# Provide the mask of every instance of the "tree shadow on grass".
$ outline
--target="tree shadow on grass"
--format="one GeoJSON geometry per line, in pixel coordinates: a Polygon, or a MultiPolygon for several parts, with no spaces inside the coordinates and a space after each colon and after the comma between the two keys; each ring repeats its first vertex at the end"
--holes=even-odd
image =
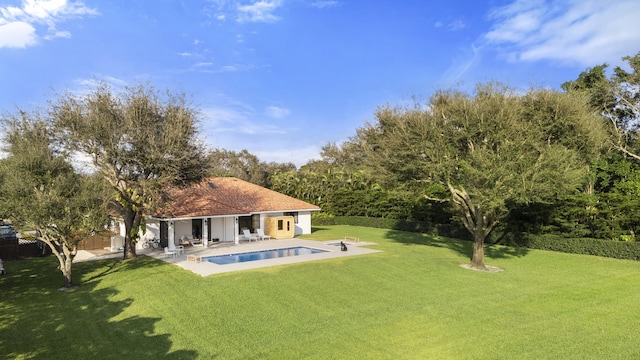
{"type": "MultiPolygon", "coordinates": [[[[423,245],[450,249],[462,255],[471,259],[473,252],[473,241],[465,239],[457,239],[434,235],[408,232],[396,230],[390,230],[386,233],[386,237],[394,241],[408,245],[423,245]]],[[[520,257],[525,256],[530,250],[523,247],[514,247],[499,245],[485,243],[485,256],[491,259],[498,259],[520,257]]]]}
{"type": "Polygon", "coordinates": [[[122,271],[142,269],[151,269],[162,265],[162,263],[154,260],[150,257],[143,255],[139,255],[138,258],[134,259],[123,260],[119,258],[101,261],[104,266],[100,267],[98,271],[85,276],[84,282],[89,282],[94,281],[106,276],[122,271]]]}
{"type": "Polygon", "coordinates": [[[56,267],[56,260],[51,258],[14,261],[5,263],[10,274],[0,279],[1,298],[0,307],[0,354],[7,358],[50,359],[140,359],[152,358],[175,359],[194,359],[199,355],[193,350],[171,351],[172,344],[169,334],[154,334],[155,325],[159,318],[133,316],[118,320],[119,315],[133,303],[132,299],[118,299],[119,291],[113,288],[100,288],[100,277],[120,271],[142,266],[145,262],[108,260],[114,263],[105,264],[106,260],[95,264],[74,265],[75,273],[101,268],[106,270],[99,276],[89,276],[83,284],[74,290],[62,291],[56,290],[61,281],[61,276],[56,267]]]}
{"type": "Polygon", "coordinates": [[[323,227],[312,226],[311,229],[311,233],[315,233],[315,232],[323,230],[327,230],[329,228],[323,227]]]}

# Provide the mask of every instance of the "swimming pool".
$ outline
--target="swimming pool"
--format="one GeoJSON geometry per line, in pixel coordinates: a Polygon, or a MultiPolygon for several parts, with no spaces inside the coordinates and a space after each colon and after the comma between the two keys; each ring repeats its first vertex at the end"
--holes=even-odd
{"type": "Polygon", "coordinates": [[[313,254],[326,252],[328,251],[319,249],[301,246],[293,247],[267,250],[234,254],[222,255],[203,257],[202,260],[214,263],[220,265],[231,264],[254,261],[293,256],[313,254]]]}

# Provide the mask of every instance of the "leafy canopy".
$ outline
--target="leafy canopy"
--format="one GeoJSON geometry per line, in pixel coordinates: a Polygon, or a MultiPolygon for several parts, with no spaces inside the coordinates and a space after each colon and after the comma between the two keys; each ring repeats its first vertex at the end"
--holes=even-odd
{"type": "Polygon", "coordinates": [[[36,113],[21,112],[18,116],[4,116],[6,152],[10,155],[0,162],[0,166],[2,170],[0,207],[4,218],[9,218],[21,227],[38,230],[42,241],[48,244],[54,255],[58,258],[66,287],[72,287],[72,261],[77,252],[78,243],[91,235],[105,231],[107,220],[102,183],[94,177],[78,174],[67,160],[68,156],[54,140],[50,119],[43,119],[36,113]]]}
{"type": "Polygon", "coordinates": [[[116,93],[104,83],[91,92],[81,96],[66,94],[53,102],[50,111],[61,139],[68,148],[89,156],[98,172],[116,193],[113,199],[114,210],[123,218],[126,230],[125,241],[125,257],[135,257],[135,245],[143,219],[143,215],[151,212],[166,201],[169,187],[198,181],[207,174],[208,168],[204,145],[197,137],[198,112],[189,106],[183,94],[166,93],[162,94],[150,86],[140,85],[126,88],[116,93]]]}
{"type": "MultiPolygon", "coordinates": [[[[376,114],[377,122],[362,129],[368,150],[368,163],[387,185],[412,183],[429,185],[438,184],[448,189],[449,198],[456,206],[465,226],[473,235],[476,242],[481,244],[498,222],[508,214],[508,203],[525,203],[543,201],[577,189],[584,183],[589,163],[597,157],[604,138],[601,124],[589,110],[585,97],[578,94],[565,94],[544,90],[532,90],[522,95],[500,84],[478,85],[474,95],[452,90],[437,92],[426,105],[416,104],[408,108],[380,107],[376,114]]],[[[474,264],[483,268],[482,255],[477,259],[474,253],[474,264]]],[[[425,190],[434,187],[423,186],[425,190]]]]}

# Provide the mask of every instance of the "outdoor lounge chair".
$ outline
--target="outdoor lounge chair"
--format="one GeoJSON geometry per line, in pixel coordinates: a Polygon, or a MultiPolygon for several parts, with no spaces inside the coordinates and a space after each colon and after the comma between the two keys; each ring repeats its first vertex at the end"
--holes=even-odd
{"type": "Polygon", "coordinates": [[[172,250],[167,247],[164,247],[164,254],[165,258],[166,258],[170,256],[175,257],[177,253],[177,251],[176,250],[172,250]]]}
{"type": "Polygon", "coordinates": [[[262,240],[270,240],[271,238],[271,236],[267,235],[264,234],[264,230],[262,229],[257,229],[256,231],[259,239],[262,240]]]}
{"type": "Polygon", "coordinates": [[[192,245],[191,242],[186,235],[182,235],[184,236],[181,236],[179,241],[179,245],[184,245],[182,246],[188,245],[192,245]]]}
{"type": "Polygon", "coordinates": [[[243,229],[243,239],[245,239],[249,241],[249,242],[253,240],[259,240],[259,237],[255,234],[250,233],[250,230],[248,229],[243,229]]]}
{"type": "Polygon", "coordinates": [[[180,239],[180,245],[188,245],[193,246],[197,245],[202,244],[202,240],[200,239],[195,239],[191,236],[187,235],[183,235],[180,239]]]}

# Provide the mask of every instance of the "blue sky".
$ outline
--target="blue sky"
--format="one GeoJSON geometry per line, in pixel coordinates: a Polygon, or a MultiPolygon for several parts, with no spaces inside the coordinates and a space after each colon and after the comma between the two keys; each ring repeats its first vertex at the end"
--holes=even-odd
{"type": "Polygon", "coordinates": [[[264,161],[293,162],[299,166],[318,156],[322,146],[330,142],[342,143],[367,121],[372,121],[376,106],[405,104],[415,97],[426,100],[435,90],[452,87],[472,88],[478,82],[497,80],[518,87],[541,86],[558,88],[562,82],[575,79],[583,69],[606,62],[613,66],[621,64],[620,57],[640,52],[640,2],[636,0],[589,1],[501,0],[488,1],[338,0],[181,0],[81,0],[0,0],[0,112],[41,107],[59,91],[84,91],[98,80],[110,82],[115,88],[147,81],[157,87],[186,93],[202,114],[201,137],[213,148],[250,151],[264,161]]]}

